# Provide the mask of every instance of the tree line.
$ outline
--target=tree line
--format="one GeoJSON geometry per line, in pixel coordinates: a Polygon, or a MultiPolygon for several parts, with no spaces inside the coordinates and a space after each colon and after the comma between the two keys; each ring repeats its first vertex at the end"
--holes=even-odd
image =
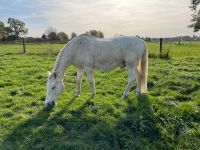
{"type": "MultiPolygon", "coordinates": [[[[44,34],[40,35],[42,36],[38,38],[30,37],[26,37],[26,36],[28,32],[28,28],[25,27],[26,24],[23,22],[17,19],[13,18],[8,18],[7,25],[5,25],[1,20],[0,23],[0,41],[10,42],[19,40],[22,38],[26,38],[26,41],[29,42],[61,42],[66,43],[71,40],[75,37],[77,37],[77,33],[73,32],[69,35],[62,31],[63,32],[57,32],[55,28],[51,27],[49,27],[45,30],[44,34]]],[[[88,30],[90,31],[86,31],[85,34],[88,34],[98,38],[104,38],[104,35],[102,31],[92,30],[88,30]]]]}

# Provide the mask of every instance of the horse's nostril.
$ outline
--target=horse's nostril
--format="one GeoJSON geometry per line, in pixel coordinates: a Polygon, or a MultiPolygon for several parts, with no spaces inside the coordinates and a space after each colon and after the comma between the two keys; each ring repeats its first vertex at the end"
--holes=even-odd
{"type": "Polygon", "coordinates": [[[51,104],[53,107],[55,104],[54,100],[51,104]]]}
{"type": "Polygon", "coordinates": [[[55,106],[55,102],[53,101],[46,104],[47,107],[51,107],[55,106]]]}

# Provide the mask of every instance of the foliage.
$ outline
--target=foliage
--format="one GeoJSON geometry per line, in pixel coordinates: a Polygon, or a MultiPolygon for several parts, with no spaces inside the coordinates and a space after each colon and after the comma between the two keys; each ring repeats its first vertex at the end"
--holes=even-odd
{"type": "Polygon", "coordinates": [[[47,39],[46,34],[44,34],[40,37],[45,41],[47,39]]]}
{"type": "Polygon", "coordinates": [[[26,28],[25,27],[25,23],[19,20],[12,18],[8,18],[8,26],[6,27],[3,22],[0,22],[0,34],[2,38],[3,36],[3,39],[9,41],[13,41],[20,38],[20,37],[24,36],[28,33],[28,29],[26,28]]]}
{"type": "Polygon", "coordinates": [[[25,28],[25,23],[16,19],[12,18],[8,18],[8,22],[7,22],[9,26],[9,28],[10,28],[12,32],[9,34],[14,35],[17,37],[23,36],[27,34],[28,32],[28,30],[29,29],[25,28]]]}
{"type": "Polygon", "coordinates": [[[55,33],[57,32],[50,32],[47,36],[48,40],[51,41],[55,41],[59,40],[59,38],[57,34],[55,33]]]}
{"type": "Polygon", "coordinates": [[[57,32],[56,28],[52,27],[48,27],[45,31],[45,33],[47,36],[52,32],[58,33],[57,32]]]}
{"type": "Polygon", "coordinates": [[[103,32],[95,30],[90,30],[85,33],[88,34],[98,38],[104,38],[104,36],[103,32]]]}
{"type": "Polygon", "coordinates": [[[200,5],[200,0],[191,0],[191,4],[190,8],[193,12],[191,21],[192,23],[192,24],[188,26],[192,28],[193,28],[194,32],[196,32],[200,30],[200,10],[197,10],[199,3],[200,5]]]}
{"type": "Polygon", "coordinates": [[[68,35],[64,32],[59,32],[57,35],[60,41],[63,41],[68,42],[69,40],[69,39],[68,35]]]}
{"type": "Polygon", "coordinates": [[[70,39],[71,40],[76,37],[77,37],[77,35],[74,31],[73,33],[72,31],[70,39]]]}
{"type": "Polygon", "coordinates": [[[0,21],[0,40],[2,40],[5,35],[5,30],[4,32],[5,27],[4,23],[0,21]]]}

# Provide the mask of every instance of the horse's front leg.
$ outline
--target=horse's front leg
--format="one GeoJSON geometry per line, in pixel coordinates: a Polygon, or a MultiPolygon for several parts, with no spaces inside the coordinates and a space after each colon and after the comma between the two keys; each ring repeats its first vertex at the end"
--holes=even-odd
{"type": "Polygon", "coordinates": [[[81,92],[81,86],[82,78],[84,71],[84,69],[82,68],[77,68],[77,90],[75,96],[79,96],[81,92]]]}
{"type": "Polygon", "coordinates": [[[96,93],[95,88],[95,83],[92,69],[89,67],[85,66],[84,69],[86,73],[89,80],[91,89],[91,93],[92,97],[94,97],[96,93]]]}
{"type": "Polygon", "coordinates": [[[134,83],[135,77],[135,71],[134,67],[128,67],[128,83],[126,89],[123,94],[121,98],[123,98],[121,99],[127,98],[134,83]]]}

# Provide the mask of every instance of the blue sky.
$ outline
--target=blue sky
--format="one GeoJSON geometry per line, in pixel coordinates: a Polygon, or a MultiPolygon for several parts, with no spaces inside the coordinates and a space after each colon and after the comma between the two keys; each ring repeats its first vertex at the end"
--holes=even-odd
{"type": "Polygon", "coordinates": [[[9,17],[13,17],[25,22],[29,30],[29,36],[41,36],[49,26],[56,28],[58,32],[63,31],[69,34],[73,31],[79,34],[91,29],[95,29],[103,31],[106,37],[111,37],[115,35],[135,35],[157,37],[166,37],[180,35],[193,35],[192,29],[188,29],[186,25],[190,24],[191,12],[188,7],[191,0],[153,0],[149,1],[145,0],[78,0],[9,0],[0,0],[0,21],[6,22],[9,17]]]}

